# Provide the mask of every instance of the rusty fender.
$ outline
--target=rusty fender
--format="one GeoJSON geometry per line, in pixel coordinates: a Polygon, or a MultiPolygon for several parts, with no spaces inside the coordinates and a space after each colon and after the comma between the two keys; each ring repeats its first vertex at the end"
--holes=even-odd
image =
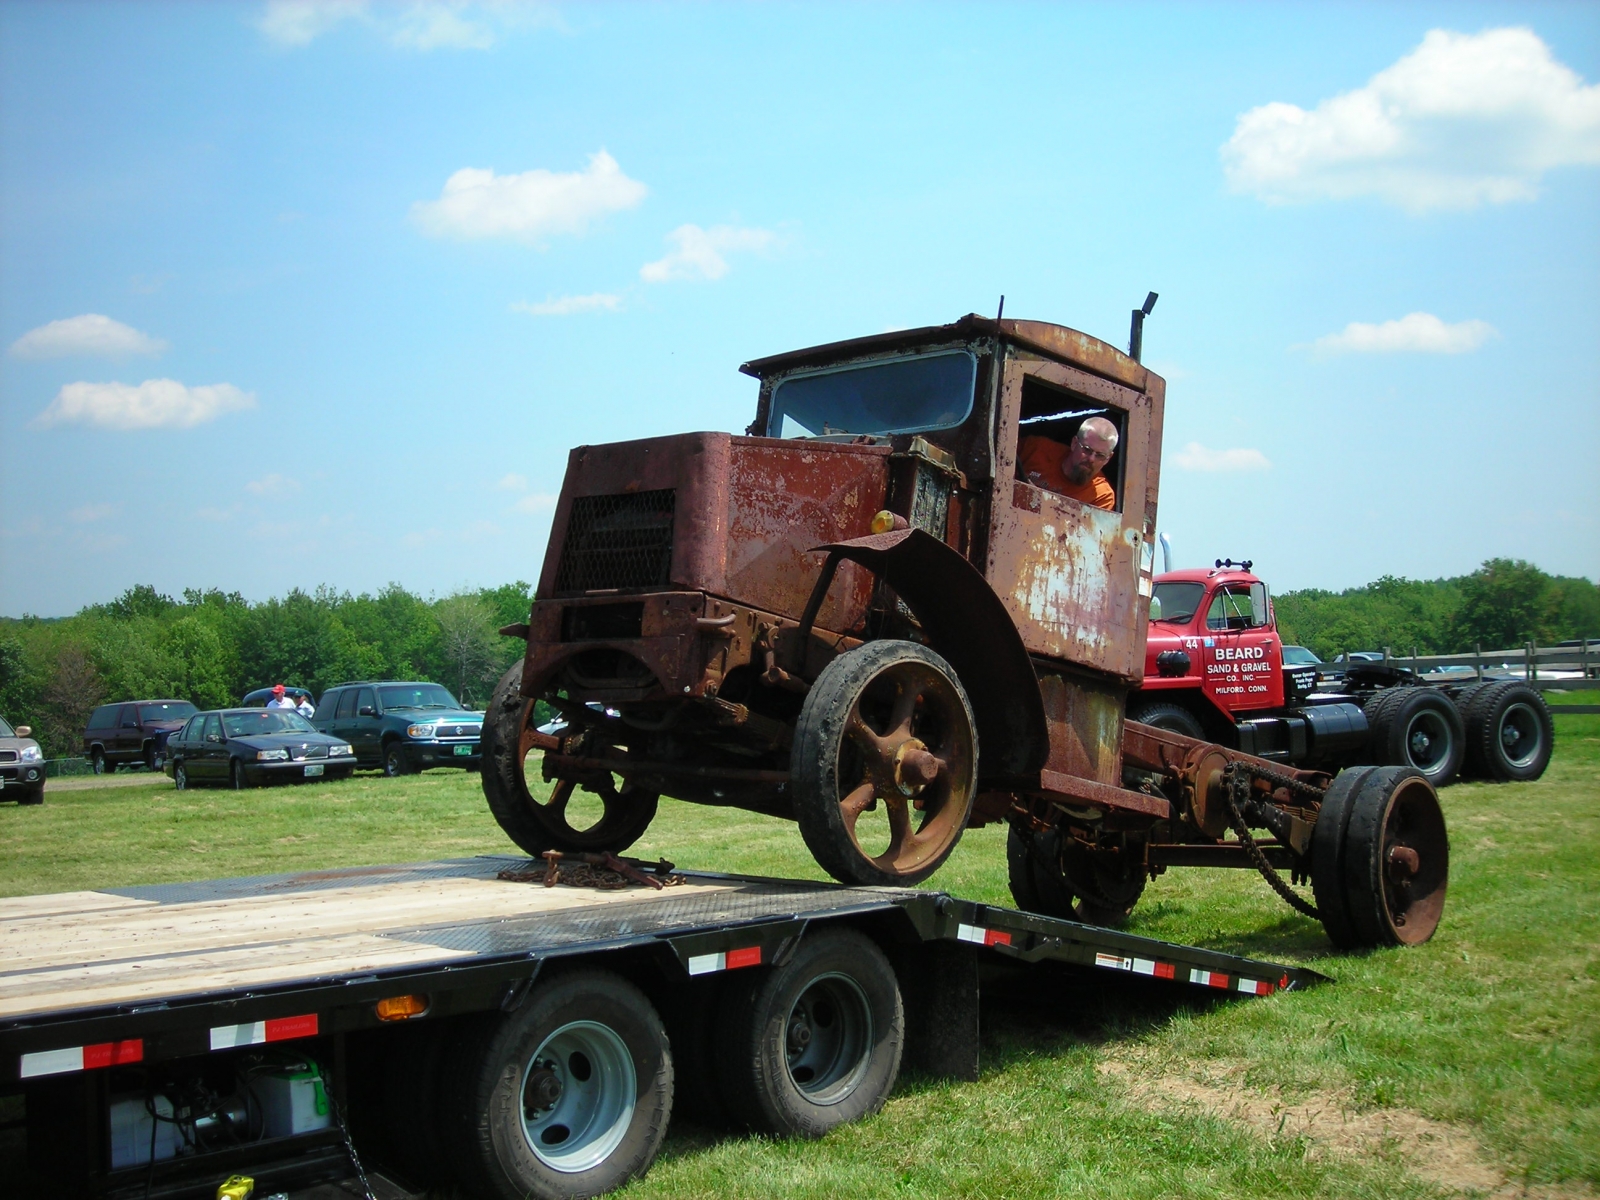
{"type": "MultiPolygon", "coordinates": [[[[946,659],[955,670],[972,703],[978,729],[980,771],[983,777],[1035,775],[1046,761],[1049,737],[1038,681],[1031,660],[1005,606],[981,574],[963,556],[923,530],[911,528],[813,547],[833,558],[855,562],[878,575],[907,604],[928,637],[931,647],[946,659]]],[[[826,565],[818,585],[825,587],[831,572],[826,565]]]]}

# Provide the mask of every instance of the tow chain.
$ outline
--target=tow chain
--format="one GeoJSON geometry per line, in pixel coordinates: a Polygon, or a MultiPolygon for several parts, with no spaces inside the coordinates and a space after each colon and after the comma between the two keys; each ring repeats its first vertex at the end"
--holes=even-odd
{"type": "Polygon", "coordinates": [[[1295,910],[1314,919],[1321,919],[1316,907],[1296,893],[1269,862],[1255,841],[1240,810],[1236,792],[1248,793],[1252,776],[1260,777],[1298,791],[1304,791],[1320,799],[1322,791],[1285,776],[1241,762],[1229,762],[1223,771],[1225,781],[1224,794],[1227,801],[1231,826],[1254,866],[1274,890],[1295,910]]]}

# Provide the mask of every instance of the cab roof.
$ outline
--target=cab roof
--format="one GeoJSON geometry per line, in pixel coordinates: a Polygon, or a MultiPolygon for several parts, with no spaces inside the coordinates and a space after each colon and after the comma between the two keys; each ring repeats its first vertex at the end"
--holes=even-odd
{"type": "Polygon", "coordinates": [[[1240,583],[1252,583],[1261,582],[1258,576],[1251,572],[1235,568],[1195,568],[1181,569],[1156,575],[1153,581],[1158,584],[1169,582],[1198,582],[1208,584],[1217,582],[1240,583]]]}
{"type": "Polygon", "coordinates": [[[969,313],[950,324],[895,331],[819,345],[751,360],[739,366],[743,373],[759,378],[807,366],[828,364],[945,343],[997,336],[1024,348],[1084,369],[1141,391],[1148,390],[1149,371],[1115,346],[1076,330],[1045,322],[989,318],[969,313]]]}

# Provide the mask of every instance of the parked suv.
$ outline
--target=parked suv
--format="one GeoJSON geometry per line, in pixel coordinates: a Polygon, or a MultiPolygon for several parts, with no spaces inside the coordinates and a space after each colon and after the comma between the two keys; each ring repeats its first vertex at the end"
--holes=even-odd
{"type": "Polygon", "coordinates": [[[320,699],[312,722],[316,729],[347,741],[354,747],[358,765],[382,768],[386,775],[397,776],[436,766],[458,766],[476,770],[480,763],[480,742],[483,714],[464,709],[446,689],[432,682],[354,681],[327,690],[320,699]]]}
{"type": "Polygon", "coordinates": [[[93,711],[83,735],[83,748],[95,774],[110,773],[120,764],[142,763],[154,771],[164,765],[167,739],[198,711],[189,701],[165,699],[128,702],[100,706],[93,711]]]}
{"type": "Polygon", "coordinates": [[[13,727],[0,716],[0,799],[15,799],[24,806],[43,803],[45,770],[43,755],[38,744],[31,736],[31,728],[25,725],[13,727]]]}

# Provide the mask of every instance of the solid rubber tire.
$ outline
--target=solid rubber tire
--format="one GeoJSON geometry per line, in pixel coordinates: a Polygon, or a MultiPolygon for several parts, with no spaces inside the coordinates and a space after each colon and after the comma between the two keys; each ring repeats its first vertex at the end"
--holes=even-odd
{"type": "Polygon", "coordinates": [[[1447,695],[1438,689],[1429,687],[1395,686],[1380,692],[1364,709],[1370,728],[1370,747],[1381,765],[1406,766],[1420,771],[1436,788],[1445,786],[1455,777],[1463,759],[1466,746],[1465,727],[1460,713],[1447,695]],[[1452,748],[1440,765],[1430,771],[1412,761],[1406,736],[1411,720],[1428,708],[1441,716],[1449,729],[1452,748]]]}
{"type": "Polygon", "coordinates": [[[1530,781],[1540,778],[1547,767],[1553,752],[1554,732],[1552,714],[1537,689],[1516,680],[1489,684],[1472,696],[1464,709],[1468,757],[1477,775],[1502,782],[1530,781]],[[1507,710],[1518,704],[1526,705],[1540,722],[1542,745],[1534,761],[1524,765],[1515,764],[1506,756],[1501,730],[1507,710]]]}
{"type": "Polygon", "coordinates": [[[1311,870],[1313,893],[1321,921],[1331,941],[1340,948],[1356,948],[1360,943],[1344,890],[1344,856],[1352,798],[1377,768],[1363,765],[1340,772],[1322,798],[1311,842],[1311,870]]]}
{"type": "Polygon", "coordinates": [[[888,639],[870,642],[835,658],[826,666],[808,691],[794,732],[791,754],[791,785],[796,818],[805,843],[820,866],[841,883],[870,886],[911,886],[928,878],[950,857],[965,830],[975,798],[979,759],[976,724],[970,701],[953,668],[939,654],[915,642],[888,639]],[[963,713],[973,749],[967,806],[947,847],[912,871],[896,874],[879,868],[856,844],[844,822],[838,795],[838,751],[844,737],[843,728],[852,702],[882,670],[906,660],[915,660],[943,674],[953,687],[963,713]]]}
{"type": "MultiPolygon", "coordinates": [[[[1402,944],[1386,917],[1383,896],[1383,840],[1390,799],[1407,778],[1427,778],[1411,766],[1378,767],[1352,796],[1343,861],[1345,899],[1359,945],[1369,947],[1393,946],[1402,944]]],[[[1443,867],[1446,881],[1448,877],[1448,846],[1446,841],[1443,867]]]]}
{"type": "Polygon", "coordinates": [[[1076,919],[1073,903],[1075,898],[1059,877],[1039,861],[1039,856],[1050,853],[1045,847],[1035,848],[1034,842],[1060,837],[1056,831],[1024,835],[1013,825],[1008,830],[1006,852],[1009,888],[1019,909],[1042,915],[1067,919],[1076,919]]]}
{"type": "Polygon", "coordinates": [[[1130,709],[1127,719],[1135,722],[1199,740],[1209,740],[1201,723],[1189,710],[1178,704],[1167,702],[1147,702],[1130,709]]]}
{"type": "Polygon", "coordinates": [[[876,1112],[887,1099],[897,1079],[904,1046],[904,1012],[896,975],[882,950],[872,940],[854,929],[826,929],[804,938],[786,963],[732,977],[720,1007],[723,1036],[717,1047],[716,1070],[727,1111],[752,1129],[782,1137],[818,1138],[838,1126],[876,1112]],[[863,1075],[847,1095],[830,1104],[816,1104],[795,1084],[786,1061],[787,1020],[796,1002],[814,981],[829,974],[849,976],[860,989],[871,1017],[871,1036],[863,1075]]]}
{"type": "Polygon", "coordinates": [[[539,980],[515,1011],[481,1022],[451,1048],[444,1093],[444,1135],[451,1143],[446,1150],[461,1185],[484,1200],[574,1200],[601,1195],[643,1175],[652,1163],[666,1133],[672,1109],[673,1060],[665,1028],[648,999],[634,984],[611,972],[580,967],[539,980]],[[620,1037],[632,1057],[637,1084],[632,1117],[622,1140],[602,1162],[582,1172],[562,1173],[540,1160],[528,1144],[522,1126],[523,1071],[532,1055],[551,1033],[574,1020],[602,1023],[620,1037]]]}

